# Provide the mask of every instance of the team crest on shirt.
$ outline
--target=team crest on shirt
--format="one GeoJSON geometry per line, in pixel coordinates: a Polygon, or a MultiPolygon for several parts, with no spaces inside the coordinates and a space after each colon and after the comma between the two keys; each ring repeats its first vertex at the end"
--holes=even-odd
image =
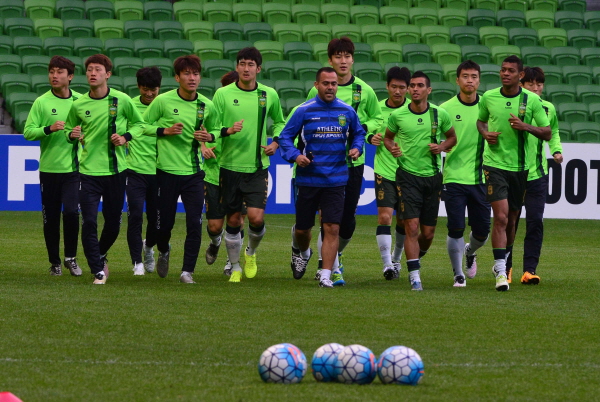
{"type": "Polygon", "coordinates": [[[259,102],[259,106],[263,108],[266,106],[266,98],[265,96],[261,96],[258,98],[259,102]]]}
{"type": "Polygon", "coordinates": [[[352,95],[352,98],[353,102],[359,102],[361,99],[361,93],[358,91],[354,91],[352,95]]]}
{"type": "Polygon", "coordinates": [[[519,104],[518,114],[520,119],[523,120],[524,117],[526,113],[526,103],[523,102],[519,104]]]}
{"type": "Polygon", "coordinates": [[[205,112],[204,107],[203,107],[199,105],[197,109],[197,120],[203,120],[204,118],[204,114],[205,112]]]}
{"type": "Polygon", "coordinates": [[[434,121],[432,121],[431,128],[431,132],[432,136],[435,136],[437,132],[438,126],[438,122],[434,121]]]}
{"type": "Polygon", "coordinates": [[[109,107],[109,116],[112,118],[116,117],[117,113],[117,105],[115,104],[111,104],[109,107]]]}
{"type": "Polygon", "coordinates": [[[347,123],[346,116],[342,114],[338,116],[338,122],[341,127],[347,126],[346,125],[347,123]]]}

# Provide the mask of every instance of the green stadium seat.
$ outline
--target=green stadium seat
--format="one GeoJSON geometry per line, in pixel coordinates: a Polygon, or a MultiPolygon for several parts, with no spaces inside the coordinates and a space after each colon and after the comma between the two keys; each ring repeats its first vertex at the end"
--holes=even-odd
{"type": "Polygon", "coordinates": [[[216,88],[220,87],[220,78],[222,77],[214,78],[203,77],[198,87],[198,92],[210,99],[213,97],[216,88]]]}
{"type": "Polygon", "coordinates": [[[235,41],[244,40],[244,36],[243,29],[242,25],[236,22],[218,22],[214,24],[214,37],[219,40],[223,42],[230,41],[235,41]]]}
{"type": "Polygon", "coordinates": [[[490,51],[489,47],[482,45],[469,45],[461,47],[462,53],[462,60],[471,60],[479,64],[490,64],[492,59],[491,51],[490,51]]]}
{"type": "Polygon", "coordinates": [[[170,2],[162,1],[151,1],[144,3],[143,7],[144,15],[146,20],[155,21],[172,21],[174,12],[173,6],[170,2]]]}
{"type": "MultiPolygon", "coordinates": [[[[166,58],[160,57],[162,58],[146,58],[142,60],[143,67],[150,67],[154,66],[158,68],[161,72],[163,79],[166,77],[172,77],[174,74],[172,64],[173,64],[171,60],[166,58]]],[[[205,63],[204,59],[202,63],[205,63]]]]}
{"type": "Polygon", "coordinates": [[[374,91],[377,97],[378,101],[380,101],[388,98],[389,96],[388,92],[387,91],[387,86],[386,81],[374,81],[372,82],[368,82],[368,84],[374,91]]]}
{"type": "Polygon", "coordinates": [[[25,10],[24,5],[22,0],[3,0],[0,4],[0,18],[17,18],[21,17],[25,14],[25,10]]]}
{"type": "Polygon", "coordinates": [[[444,43],[450,43],[450,28],[446,26],[441,26],[433,25],[431,26],[425,26],[421,27],[422,42],[430,46],[437,44],[444,43]]]}
{"type": "Polygon", "coordinates": [[[391,39],[391,30],[389,26],[385,25],[378,25],[368,25],[362,26],[362,35],[363,41],[367,43],[372,46],[377,43],[385,42],[389,42],[391,39]]]}
{"type": "MultiPolygon", "coordinates": [[[[138,57],[143,59],[148,58],[159,58],[163,57],[163,41],[156,39],[139,39],[134,42],[134,54],[138,57]]],[[[106,43],[105,46],[106,49],[106,43]]]]}
{"type": "Polygon", "coordinates": [[[594,31],[596,31],[600,30],[600,11],[596,10],[592,11],[588,11],[584,12],[584,19],[585,27],[594,31]]]}
{"type": "Polygon", "coordinates": [[[536,10],[548,12],[552,13],[556,13],[557,12],[558,4],[557,0],[530,0],[529,8],[532,10],[536,10]]]}
{"type": "Polygon", "coordinates": [[[32,55],[43,55],[43,43],[41,38],[37,37],[15,37],[13,40],[13,44],[14,50],[19,56],[32,55]]]}
{"type": "Polygon", "coordinates": [[[32,91],[36,93],[39,96],[51,90],[51,85],[49,84],[48,73],[44,74],[40,74],[31,76],[31,83],[32,91]]]}
{"type": "Polygon", "coordinates": [[[85,38],[94,36],[94,25],[91,20],[83,19],[75,19],[71,20],[67,20],[63,21],[63,33],[68,36],[74,39],[77,38],[85,38]]]}
{"type": "Polygon", "coordinates": [[[83,94],[89,92],[90,88],[85,75],[75,75],[72,80],[70,84],[70,89],[81,94],[83,94]]]}
{"type": "Polygon", "coordinates": [[[144,5],[141,1],[131,0],[120,0],[115,2],[114,7],[115,14],[116,18],[123,21],[138,20],[144,20],[144,5]]]}
{"type": "Polygon", "coordinates": [[[476,0],[474,1],[474,5],[473,7],[477,9],[487,9],[493,11],[494,13],[498,11],[499,7],[499,1],[495,0],[476,0]]]}
{"type": "Polygon", "coordinates": [[[232,9],[235,21],[241,24],[252,23],[257,23],[262,21],[262,8],[260,4],[255,4],[239,3],[233,5],[233,9],[232,9]]]}
{"type": "Polygon", "coordinates": [[[458,91],[456,84],[448,82],[439,82],[432,81],[431,83],[432,91],[430,95],[430,99],[433,104],[440,105],[453,97],[457,95],[458,91]]]}
{"type": "Polygon", "coordinates": [[[263,15],[263,20],[267,23],[274,27],[276,23],[277,24],[288,24],[292,22],[291,4],[273,3],[266,3],[262,5],[263,15]]]}
{"type": "Polygon", "coordinates": [[[512,10],[499,10],[496,15],[497,21],[497,25],[503,27],[507,29],[516,28],[523,28],[527,26],[526,22],[525,15],[522,11],[512,10]]]}
{"type": "Polygon", "coordinates": [[[173,10],[176,20],[183,24],[190,22],[194,22],[201,21],[204,15],[203,10],[202,4],[198,3],[189,2],[181,1],[173,3],[173,10]]]}
{"type": "Polygon", "coordinates": [[[223,49],[224,57],[231,60],[236,61],[237,53],[243,48],[254,46],[251,42],[247,41],[229,41],[223,43],[223,49]]]}
{"type": "Polygon", "coordinates": [[[259,40],[273,40],[273,31],[271,27],[268,23],[260,22],[256,22],[254,23],[247,23],[243,25],[244,33],[246,39],[252,42],[255,42],[259,40]]]}
{"type": "Polygon", "coordinates": [[[568,142],[566,143],[572,142],[572,130],[570,125],[568,122],[560,121],[558,122],[559,126],[559,132],[561,143],[563,143],[568,142]]]}
{"type": "Polygon", "coordinates": [[[313,53],[314,59],[321,63],[322,65],[326,65],[328,61],[328,57],[327,46],[329,44],[321,43],[316,43],[313,47],[313,53]]]}
{"type": "Polygon", "coordinates": [[[373,49],[375,60],[382,65],[392,62],[402,62],[402,45],[394,42],[382,42],[373,44],[373,49]]]}
{"type": "Polygon", "coordinates": [[[120,77],[131,76],[135,76],[137,71],[142,68],[143,64],[141,58],[131,57],[116,57],[114,60],[114,74],[120,77]]]}
{"type": "MultiPolygon", "coordinates": [[[[307,98],[289,98],[291,99],[287,99],[284,103],[286,104],[282,104],[282,108],[285,116],[289,115],[290,112],[297,106],[305,102],[307,98]]],[[[314,81],[314,76],[313,79],[314,81]]]]}
{"type": "Polygon", "coordinates": [[[31,75],[40,74],[48,74],[48,67],[50,60],[50,56],[36,55],[30,55],[22,57],[22,71],[27,74],[31,75]]]}
{"type": "Polygon", "coordinates": [[[538,29],[538,35],[541,45],[550,48],[563,46],[567,46],[568,42],[567,34],[565,30],[561,28],[552,28],[548,29],[538,29]]]}
{"type": "Polygon", "coordinates": [[[585,143],[596,143],[600,142],[600,124],[593,122],[578,122],[571,124],[572,133],[572,137],[578,142],[585,143]]]}
{"type": "Polygon", "coordinates": [[[572,103],[577,101],[577,95],[574,87],[570,85],[560,84],[546,84],[545,89],[546,95],[549,101],[550,101],[556,105],[562,103],[566,103],[570,102],[572,103]]]}
{"type": "Polygon", "coordinates": [[[349,37],[353,42],[360,42],[362,39],[362,32],[360,27],[354,24],[340,24],[332,26],[331,31],[333,37],[338,38],[345,36],[349,37]]]}
{"type": "Polygon", "coordinates": [[[33,92],[27,92],[23,93],[19,92],[14,92],[6,97],[6,101],[9,106],[9,110],[11,111],[11,115],[15,116],[23,112],[29,112],[38,95],[33,92]]]}
{"type": "Polygon", "coordinates": [[[462,57],[461,46],[454,44],[443,43],[439,43],[431,46],[433,58],[437,63],[442,64],[450,64],[454,63],[458,65],[462,62],[462,57]]]}
{"type": "Polygon", "coordinates": [[[36,19],[34,22],[35,31],[37,36],[43,40],[50,37],[58,37],[63,36],[63,21],[57,18],[51,18],[49,19],[36,19]]]}
{"type": "Polygon", "coordinates": [[[258,81],[264,85],[273,88],[275,88],[275,81],[267,79],[259,79],[258,81]]]}
{"type": "Polygon", "coordinates": [[[455,27],[466,26],[468,21],[467,11],[462,9],[448,8],[443,8],[438,10],[438,19],[440,24],[449,28],[455,27]]]}
{"type": "Polygon", "coordinates": [[[579,49],[594,47],[596,46],[597,39],[596,36],[596,32],[590,29],[576,29],[567,31],[568,44],[575,47],[579,49]]]}
{"type": "Polygon", "coordinates": [[[490,26],[480,27],[480,40],[482,44],[487,46],[491,48],[494,46],[499,46],[508,45],[509,38],[507,29],[503,27],[490,26]]]}
{"type": "Polygon", "coordinates": [[[5,74],[0,77],[0,81],[2,90],[3,97],[6,98],[14,92],[27,92],[31,91],[31,79],[29,75],[22,73],[18,74],[5,74]]]}
{"type": "Polygon", "coordinates": [[[34,36],[34,24],[32,20],[28,18],[5,18],[4,21],[4,33],[8,35],[13,37],[22,36],[34,36]]]}
{"type": "Polygon", "coordinates": [[[211,22],[205,21],[190,21],[188,22],[184,22],[183,26],[185,38],[193,42],[200,40],[208,40],[213,39],[214,26],[211,22]]]}
{"type": "Polygon", "coordinates": [[[356,62],[369,62],[373,61],[373,52],[372,47],[367,43],[357,42],[354,43],[355,47],[354,60],[356,62]]]}
{"type": "Polygon", "coordinates": [[[386,4],[390,6],[399,7],[408,8],[412,6],[412,0],[387,0],[386,3],[386,4]]]}
{"type": "Polygon", "coordinates": [[[123,92],[124,90],[123,78],[119,76],[113,74],[110,78],[108,83],[110,88],[123,92]]]}
{"type": "Polygon", "coordinates": [[[0,77],[5,74],[18,74],[22,72],[22,57],[18,55],[12,54],[3,55],[0,59],[0,77]]]}
{"type": "Polygon", "coordinates": [[[128,94],[131,98],[138,96],[140,93],[137,84],[137,77],[133,76],[128,76],[123,78],[123,82],[124,92],[128,94]]]}
{"type": "Polygon", "coordinates": [[[442,1],[440,0],[413,0],[413,6],[422,8],[439,9],[442,7],[442,1]]]}
{"type": "Polygon", "coordinates": [[[225,74],[235,69],[235,63],[228,59],[222,59],[220,60],[216,59],[208,60],[202,63],[202,76],[215,79],[219,79],[225,74]]]}
{"type": "Polygon", "coordinates": [[[302,26],[303,36],[304,40],[312,45],[323,42],[328,43],[332,39],[330,26],[326,24],[309,24],[302,26]]]}
{"type": "Polygon", "coordinates": [[[504,0],[502,6],[503,10],[516,10],[525,13],[529,8],[528,0],[504,0]]]}
{"type": "MultiPolygon", "coordinates": [[[[593,104],[589,104],[588,113],[589,118],[590,116],[590,120],[596,123],[600,123],[600,103],[591,103],[593,104]]],[[[562,140],[562,129],[560,133],[562,140]]]]}
{"type": "Polygon", "coordinates": [[[434,25],[438,25],[438,15],[436,9],[425,8],[421,8],[418,7],[414,8],[409,8],[409,16],[411,24],[419,26],[434,25]]]}
{"type": "Polygon", "coordinates": [[[470,9],[467,14],[468,18],[469,25],[473,26],[477,28],[480,28],[484,26],[495,26],[496,22],[496,16],[494,11],[487,9],[470,9]]]}
{"type": "Polygon", "coordinates": [[[549,49],[544,47],[538,46],[529,46],[521,48],[522,59],[524,65],[533,66],[537,66],[551,63],[551,54],[549,49]]]}
{"type": "Polygon", "coordinates": [[[284,44],[284,53],[285,59],[293,62],[306,61],[313,61],[313,49],[311,45],[307,42],[289,42],[284,44]]]}
{"type": "Polygon", "coordinates": [[[292,17],[294,22],[302,25],[307,24],[317,24],[321,22],[321,11],[319,5],[301,4],[296,4],[292,6],[292,17]]]}
{"type": "Polygon", "coordinates": [[[173,60],[180,56],[188,55],[194,53],[194,45],[191,41],[183,39],[173,39],[171,40],[165,40],[164,43],[164,48],[163,46],[165,56],[173,60]]]}
{"type": "Polygon", "coordinates": [[[481,64],[480,67],[481,71],[480,76],[480,82],[483,84],[500,84],[500,74],[499,76],[500,66],[493,64],[481,64]]]}
{"type": "Polygon", "coordinates": [[[566,10],[582,12],[586,12],[587,6],[587,2],[584,0],[560,0],[558,1],[559,5],[559,9],[562,10],[566,10]]]}
{"type": "Polygon", "coordinates": [[[588,105],[581,103],[560,103],[557,108],[560,119],[569,123],[582,122],[589,121],[589,110],[588,105]]]}
{"type": "Polygon", "coordinates": [[[537,30],[542,29],[554,28],[554,13],[549,11],[542,11],[535,9],[531,9],[525,13],[527,23],[529,27],[537,30]]]}
{"type": "Polygon", "coordinates": [[[596,67],[600,66],[600,48],[594,47],[587,48],[581,49],[581,62],[585,65],[591,67],[596,67]]]}
{"type": "Polygon", "coordinates": [[[456,72],[457,66],[454,64],[443,64],[442,67],[445,79],[448,82],[455,82],[456,78],[456,72]]]}
{"type": "Polygon", "coordinates": [[[13,41],[12,37],[5,35],[1,35],[0,38],[0,55],[5,55],[14,53],[13,52],[13,41]]]}
{"type": "Polygon", "coordinates": [[[304,40],[303,35],[302,26],[298,24],[277,24],[273,26],[273,32],[277,41],[284,43],[293,42],[299,42],[304,40]]]}
{"type": "Polygon", "coordinates": [[[172,40],[183,39],[184,37],[183,25],[177,21],[158,21],[154,23],[154,34],[155,38],[163,40],[172,40]]]}
{"type": "Polygon", "coordinates": [[[355,62],[353,68],[354,74],[360,78],[365,81],[380,81],[385,79],[385,73],[380,63],[374,62],[355,62]]]}
{"type": "Polygon", "coordinates": [[[416,63],[413,65],[414,71],[422,71],[429,76],[431,82],[445,81],[445,76],[444,71],[441,65],[437,63],[416,63]]]}
{"type": "Polygon", "coordinates": [[[25,8],[27,17],[33,20],[53,18],[54,17],[55,3],[54,1],[40,0],[25,0],[24,3],[25,8]]]}
{"type": "MultiPolygon", "coordinates": [[[[163,77],[161,84],[160,93],[160,94],[179,88],[179,84],[175,79],[174,77],[163,77]]],[[[201,83],[199,84],[202,84],[202,80],[201,83]]]]}
{"type": "Polygon", "coordinates": [[[561,66],[576,65],[580,65],[580,61],[581,57],[579,49],[571,47],[558,47],[550,49],[553,62],[553,64],[561,66]]]}
{"type": "Polygon", "coordinates": [[[547,65],[538,65],[544,71],[545,77],[545,85],[555,85],[563,83],[563,75],[562,68],[563,67],[549,64],[547,65]]]}
{"type": "Polygon", "coordinates": [[[322,67],[322,64],[316,61],[296,61],[294,65],[295,76],[297,80],[314,82],[315,80],[317,71],[322,67]]]}
{"type": "Polygon", "coordinates": [[[281,42],[275,41],[258,41],[253,44],[260,52],[262,56],[263,62],[272,61],[282,61],[284,58],[284,46],[281,42]]]}
{"type": "Polygon", "coordinates": [[[562,28],[566,30],[579,29],[583,29],[585,24],[584,21],[583,13],[572,11],[557,11],[555,15],[555,26],[562,28]]]}
{"type": "Polygon", "coordinates": [[[513,28],[509,30],[509,43],[520,47],[533,46],[538,46],[539,42],[538,39],[538,35],[536,30],[531,28],[513,28]]]}
{"type": "Polygon", "coordinates": [[[285,60],[280,61],[268,61],[263,63],[263,67],[262,72],[266,78],[273,80],[295,80],[294,65],[291,61],[285,60]]]}
{"type": "Polygon", "coordinates": [[[95,36],[103,40],[115,38],[124,38],[124,22],[120,20],[110,19],[96,19],[94,23],[95,36]]]}
{"type": "Polygon", "coordinates": [[[126,37],[133,40],[142,39],[152,39],[154,36],[154,25],[152,21],[139,21],[134,20],[130,21],[125,21],[124,26],[124,31],[126,37]]]}
{"type": "Polygon", "coordinates": [[[115,17],[114,10],[114,5],[111,1],[93,0],[89,0],[85,2],[86,14],[87,18],[93,22],[96,20],[112,19],[115,17]]]}
{"type": "Polygon", "coordinates": [[[74,38],[74,54],[78,55],[79,57],[86,58],[92,55],[102,53],[103,49],[103,41],[98,38],[74,38]]]}
{"type": "Polygon", "coordinates": [[[465,12],[469,10],[472,3],[468,0],[442,0],[442,4],[444,8],[455,9],[464,10],[465,12]]]}
{"type": "Polygon", "coordinates": [[[450,30],[451,41],[456,44],[461,46],[474,45],[479,45],[479,29],[475,27],[469,26],[463,26],[461,27],[452,27],[450,30]]]}
{"type": "Polygon", "coordinates": [[[331,26],[335,25],[348,24],[351,22],[350,6],[341,4],[331,4],[327,3],[321,5],[321,20],[325,23],[331,26]]]}
{"type": "Polygon", "coordinates": [[[213,40],[194,41],[194,48],[193,52],[199,56],[202,61],[214,59],[222,59],[224,55],[223,52],[223,44],[220,40],[211,39],[213,40]]]}
{"type": "Polygon", "coordinates": [[[204,15],[204,19],[214,23],[233,20],[233,12],[232,5],[230,4],[220,2],[218,3],[208,2],[203,5],[204,15]]]}
{"type": "Polygon", "coordinates": [[[360,26],[369,25],[379,24],[379,10],[376,6],[362,5],[356,5],[350,7],[351,22],[360,26]]]}
{"type": "Polygon", "coordinates": [[[596,103],[600,103],[600,85],[593,85],[586,84],[582,85],[577,85],[576,90],[577,96],[581,102],[587,104],[596,103]]]}
{"type": "Polygon", "coordinates": [[[403,47],[403,58],[406,62],[414,64],[415,63],[421,63],[432,62],[432,57],[431,50],[429,46],[425,44],[405,44],[403,47]]]}
{"type": "Polygon", "coordinates": [[[117,57],[133,57],[136,52],[135,49],[134,41],[130,39],[124,38],[119,38],[117,39],[107,39],[104,43],[104,52],[109,58],[113,59],[117,57]]]}
{"type": "Polygon", "coordinates": [[[502,85],[499,82],[495,83],[490,83],[482,85],[481,84],[477,92],[481,95],[486,92],[492,90],[499,88],[502,85]]]}
{"type": "MultiPolygon", "coordinates": [[[[286,100],[293,98],[305,98],[306,94],[304,84],[302,81],[292,80],[294,81],[286,80],[275,81],[274,87],[279,95],[280,99],[286,100]]],[[[265,80],[260,80],[260,82],[264,84],[265,80]]]]}
{"type": "Polygon", "coordinates": [[[387,71],[393,67],[405,67],[410,70],[409,71],[413,72],[414,71],[414,67],[413,64],[409,63],[401,62],[395,62],[391,63],[386,63],[385,67],[384,65],[384,70],[387,74],[387,71]]]}
{"type": "Polygon", "coordinates": [[[497,46],[491,47],[492,57],[493,63],[501,65],[504,59],[509,56],[514,55],[521,57],[521,50],[518,46],[512,45],[507,45],[505,46],[497,46]]]}
{"type": "Polygon", "coordinates": [[[68,57],[73,55],[73,51],[74,43],[73,39],[69,37],[51,37],[44,40],[44,49],[45,53],[52,56],[57,55],[68,57]]]}
{"type": "Polygon", "coordinates": [[[421,27],[414,25],[398,25],[391,28],[391,36],[394,41],[402,45],[411,44],[419,44],[421,41],[421,27]]]}
{"type": "Polygon", "coordinates": [[[83,75],[85,66],[84,67],[84,62],[82,58],[78,56],[69,56],[71,57],[67,57],[75,64],[75,75],[83,75]]]}
{"type": "Polygon", "coordinates": [[[406,8],[387,6],[379,8],[380,23],[391,27],[397,25],[404,25],[409,24],[409,20],[408,9],[406,8]]]}

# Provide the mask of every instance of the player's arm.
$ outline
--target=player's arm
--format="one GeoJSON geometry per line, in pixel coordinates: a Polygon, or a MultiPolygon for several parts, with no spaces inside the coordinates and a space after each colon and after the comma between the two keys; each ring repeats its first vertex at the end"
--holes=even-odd
{"type": "Polygon", "coordinates": [[[552,137],[548,143],[549,148],[552,155],[556,163],[563,163],[563,157],[562,153],[563,151],[561,142],[560,137],[558,120],[555,109],[552,105],[552,108],[549,108],[549,114],[548,116],[552,133],[552,137]]]}
{"type": "Polygon", "coordinates": [[[291,163],[296,163],[302,167],[307,166],[310,162],[306,156],[302,155],[300,151],[294,146],[294,142],[299,133],[300,133],[303,126],[303,119],[299,116],[303,113],[295,113],[290,116],[279,136],[279,147],[282,158],[291,163]]]}
{"type": "Polygon", "coordinates": [[[369,119],[365,121],[361,121],[363,127],[366,133],[373,133],[380,128],[383,123],[383,115],[380,104],[374,91],[370,88],[365,92],[366,96],[366,113],[369,119]]]}
{"type": "Polygon", "coordinates": [[[143,131],[144,135],[155,137],[162,137],[172,135],[180,135],[183,131],[183,123],[176,123],[169,127],[170,126],[165,127],[166,124],[162,123],[162,116],[163,114],[162,99],[158,96],[148,107],[144,113],[143,119],[146,123],[144,126],[148,128],[143,131]]]}
{"type": "Polygon", "coordinates": [[[58,121],[51,126],[42,126],[42,120],[40,102],[36,99],[28,115],[24,129],[24,137],[26,140],[33,141],[40,140],[55,132],[64,129],[64,122],[58,122],[58,121]]]}
{"type": "Polygon", "coordinates": [[[523,122],[518,117],[511,113],[510,116],[509,121],[512,128],[519,131],[524,131],[528,132],[538,138],[548,141],[551,139],[551,129],[549,124],[545,126],[541,127],[537,127],[523,122]]]}
{"type": "Polygon", "coordinates": [[[389,129],[391,128],[387,127],[384,139],[384,145],[389,152],[395,157],[400,157],[402,154],[398,144],[395,141],[396,133],[395,133],[389,129]]]}
{"type": "Polygon", "coordinates": [[[195,132],[194,135],[195,139],[201,142],[202,144],[207,143],[215,145],[217,137],[214,133],[221,125],[219,117],[215,110],[214,104],[211,102],[207,102],[205,106],[205,118],[200,130],[195,132]]]}
{"type": "Polygon", "coordinates": [[[265,154],[269,156],[274,155],[275,151],[279,148],[278,142],[278,138],[285,125],[285,121],[282,110],[280,100],[276,92],[272,90],[271,98],[274,99],[272,108],[270,110],[270,116],[273,120],[273,134],[272,143],[267,146],[263,146],[265,154]]]}
{"type": "Polygon", "coordinates": [[[361,156],[364,145],[365,139],[367,133],[364,128],[360,123],[357,114],[353,111],[351,119],[351,123],[350,127],[352,131],[352,141],[348,155],[352,160],[356,160],[361,156]]]}
{"type": "Polygon", "coordinates": [[[481,98],[479,104],[479,114],[478,119],[476,125],[478,131],[483,138],[491,145],[497,144],[498,140],[498,136],[502,133],[498,132],[490,132],[488,128],[488,122],[490,114],[487,105],[487,99],[485,93],[481,98]]]}
{"type": "Polygon", "coordinates": [[[81,121],[78,115],[77,110],[75,103],[72,103],[71,107],[65,123],[64,131],[67,141],[71,143],[78,141],[83,143],[84,139],[84,134],[81,130],[81,121]]]}
{"type": "Polygon", "coordinates": [[[456,136],[455,131],[452,125],[452,121],[448,113],[444,109],[438,108],[439,120],[439,131],[444,133],[446,139],[439,144],[429,144],[430,150],[432,154],[438,154],[442,152],[446,152],[456,145],[457,140],[456,136]]]}
{"type": "Polygon", "coordinates": [[[139,111],[130,98],[124,98],[121,103],[124,105],[124,116],[127,121],[127,130],[124,134],[114,133],[111,137],[111,142],[116,146],[121,146],[144,134],[144,121],[139,111]]]}

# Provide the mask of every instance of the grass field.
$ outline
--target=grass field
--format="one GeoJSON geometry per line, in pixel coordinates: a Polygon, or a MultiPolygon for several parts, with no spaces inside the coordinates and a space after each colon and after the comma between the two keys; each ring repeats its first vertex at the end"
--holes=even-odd
{"type": "MultiPolygon", "coordinates": [[[[295,282],[289,267],[289,229],[294,217],[286,215],[267,216],[267,234],[258,251],[259,273],[255,279],[231,285],[223,274],[224,248],[215,266],[208,267],[204,261],[205,240],[192,286],[178,283],[178,267],[181,261],[185,220],[178,214],[172,245],[171,272],[165,280],[155,274],[133,278],[127,249],[124,224],[118,241],[109,254],[111,274],[106,286],[93,286],[81,248],[79,260],[85,272],[81,278],[49,276],[39,212],[0,212],[1,261],[0,272],[0,391],[11,391],[25,401],[252,401],[321,400],[325,401],[416,400],[497,400],[584,401],[600,399],[600,282],[599,255],[600,221],[546,220],[546,236],[539,272],[543,280],[539,286],[524,286],[514,281],[509,292],[496,292],[491,272],[492,256],[489,244],[479,253],[479,275],[460,290],[452,287],[453,278],[445,247],[445,220],[441,219],[437,238],[422,264],[423,292],[410,292],[404,266],[399,281],[384,281],[375,236],[376,217],[360,216],[357,232],[344,257],[347,287],[322,290],[312,278],[317,261],[313,261],[304,279],[295,282]],[[418,387],[382,385],[377,379],[369,387],[317,383],[308,372],[301,384],[287,386],[262,383],[257,372],[257,361],[264,348],[279,342],[291,342],[304,351],[308,360],[323,343],[362,344],[378,355],[392,344],[413,347],[425,361],[425,376],[418,387]]],[[[522,250],[515,246],[515,265],[520,272],[522,250]]]]}

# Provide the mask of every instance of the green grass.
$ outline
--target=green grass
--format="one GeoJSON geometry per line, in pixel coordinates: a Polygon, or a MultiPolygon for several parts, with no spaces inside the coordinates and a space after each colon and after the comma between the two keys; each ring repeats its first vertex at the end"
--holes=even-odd
{"type": "MultiPolygon", "coordinates": [[[[385,282],[375,239],[376,216],[358,216],[358,230],[344,257],[347,287],[329,290],[319,288],[312,278],[317,263],[312,260],[306,277],[299,281],[293,280],[289,266],[289,233],[293,216],[267,216],[267,234],[258,251],[259,273],[255,279],[231,285],[221,273],[226,256],[223,249],[215,266],[208,267],[204,261],[205,240],[192,286],[178,283],[177,267],[181,263],[185,220],[178,214],[172,245],[171,272],[165,280],[153,275],[133,278],[127,249],[124,223],[120,237],[110,253],[111,276],[105,286],[93,286],[81,248],[79,258],[85,273],[81,278],[49,276],[39,212],[0,212],[1,253],[0,280],[0,391],[11,391],[25,401],[129,401],[216,400],[241,401],[328,400],[351,401],[384,400],[594,400],[600,395],[600,351],[598,241],[600,237],[600,221],[545,220],[546,236],[539,272],[543,280],[539,286],[522,286],[517,272],[509,292],[496,293],[491,273],[492,257],[489,244],[479,253],[479,274],[462,289],[452,288],[453,279],[445,244],[445,219],[440,219],[437,238],[422,264],[423,292],[410,292],[404,267],[399,281],[385,282]],[[378,355],[392,344],[413,347],[424,360],[425,374],[419,387],[384,386],[377,379],[369,387],[317,383],[309,373],[299,385],[282,386],[262,383],[257,372],[257,361],[264,348],[279,342],[291,342],[303,350],[309,361],[316,348],[325,343],[362,344],[378,355]]],[[[514,264],[519,272],[522,252],[517,245],[514,264]]]]}

